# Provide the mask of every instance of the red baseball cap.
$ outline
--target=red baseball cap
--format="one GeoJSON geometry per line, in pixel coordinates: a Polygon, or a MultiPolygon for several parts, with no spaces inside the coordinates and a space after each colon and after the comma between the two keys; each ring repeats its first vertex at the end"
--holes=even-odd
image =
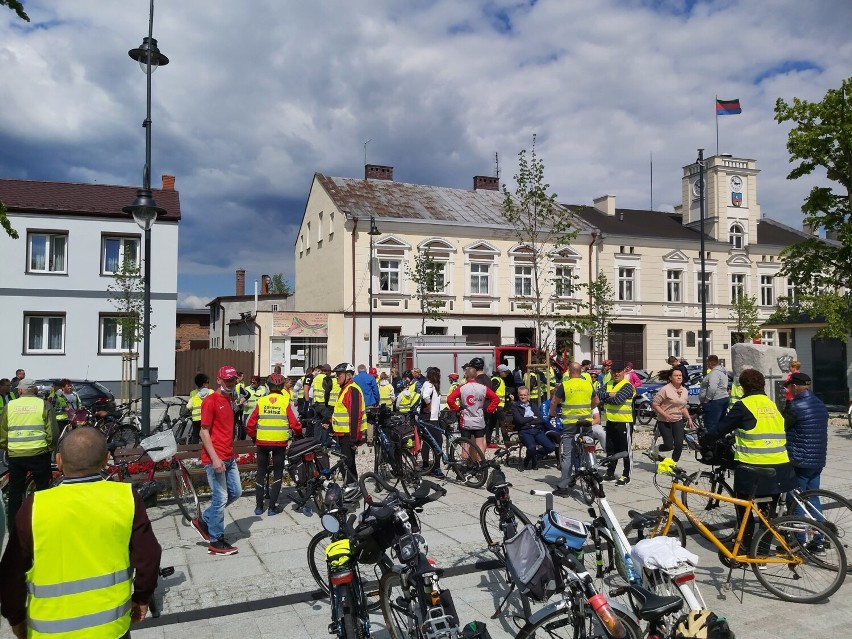
{"type": "Polygon", "coordinates": [[[378,373],[376,368],[372,367],[369,370],[369,375],[376,377],[378,376],[378,373]]]}
{"type": "Polygon", "coordinates": [[[238,376],[236,369],[232,366],[227,365],[221,367],[218,372],[217,377],[224,380],[232,379],[236,379],[238,376]]]}

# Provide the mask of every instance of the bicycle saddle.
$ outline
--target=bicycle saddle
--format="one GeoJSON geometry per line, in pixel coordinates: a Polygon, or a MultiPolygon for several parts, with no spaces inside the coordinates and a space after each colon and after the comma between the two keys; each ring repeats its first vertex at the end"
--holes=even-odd
{"type": "Polygon", "coordinates": [[[630,585],[628,588],[631,598],[635,600],[634,608],[638,608],[635,612],[640,619],[652,622],[657,621],[667,614],[679,611],[682,607],[684,602],[682,598],[678,596],[660,596],[640,586],[634,585],[630,585]]]}
{"type": "Polygon", "coordinates": [[[646,513],[640,513],[634,510],[629,510],[628,515],[631,521],[631,528],[637,530],[655,524],[659,515],[657,511],[653,511],[646,513]]]}

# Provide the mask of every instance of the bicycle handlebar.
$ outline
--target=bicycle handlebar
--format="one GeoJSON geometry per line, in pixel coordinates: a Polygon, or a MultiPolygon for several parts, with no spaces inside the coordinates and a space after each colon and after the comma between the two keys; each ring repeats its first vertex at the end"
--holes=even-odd
{"type": "Polygon", "coordinates": [[[427,480],[422,480],[420,485],[411,496],[403,496],[398,489],[390,485],[374,473],[364,473],[359,479],[359,483],[365,502],[376,508],[391,508],[400,505],[412,507],[418,507],[437,500],[446,495],[447,491],[442,487],[427,480]],[[375,480],[378,485],[388,491],[388,498],[382,501],[376,501],[369,493],[366,488],[365,481],[368,477],[375,480]]]}

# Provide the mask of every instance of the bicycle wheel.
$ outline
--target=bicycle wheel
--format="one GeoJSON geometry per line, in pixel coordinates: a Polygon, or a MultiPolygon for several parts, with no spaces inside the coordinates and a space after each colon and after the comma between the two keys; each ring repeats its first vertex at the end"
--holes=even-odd
{"type": "MultiPolygon", "coordinates": [[[[837,537],[848,559],[849,555],[850,540],[852,540],[852,504],[849,500],[834,492],[822,489],[809,489],[799,493],[801,499],[805,502],[806,512],[799,515],[815,519],[825,524],[837,537]],[[813,499],[818,499],[822,510],[822,514],[810,503],[813,499]]],[[[786,514],[794,516],[797,505],[795,501],[789,506],[786,514]]],[[[852,566],[848,566],[848,570],[852,570],[852,566]]]]}
{"type": "Polygon", "coordinates": [[[408,639],[412,637],[417,637],[416,619],[406,591],[401,588],[401,574],[393,569],[382,576],[379,587],[380,593],[380,604],[385,622],[386,629],[391,639],[408,639]]]}
{"type": "Polygon", "coordinates": [[[328,596],[330,593],[326,567],[326,548],[332,540],[332,534],[326,530],[322,530],[314,535],[309,542],[307,549],[307,560],[310,572],[320,589],[328,596]]]}
{"type": "Polygon", "coordinates": [[[482,532],[489,549],[493,551],[501,562],[505,562],[505,556],[503,548],[503,542],[506,537],[512,536],[517,529],[530,523],[526,515],[513,504],[509,504],[509,511],[506,516],[505,520],[501,521],[501,517],[497,510],[496,498],[490,497],[483,505],[480,511],[479,520],[482,532]]]}
{"type": "Polygon", "coordinates": [[[421,475],[416,468],[414,456],[406,451],[398,451],[398,467],[399,479],[409,493],[414,492],[421,482],[421,475]]]}
{"type": "MultiPolygon", "coordinates": [[[[733,539],[738,530],[736,508],[733,503],[682,491],[679,496],[683,502],[702,524],[709,528],[719,540],[724,542],[733,539]]],[[[694,488],[729,497],[734,497],[733,490],[727,483],[721,473],[714,471],[699,471],[689,477],[688,484],[694,488]]]]}
{"type": "Polygon", "coordinates": [[[456,437],[448,442],[450,465],[451,470],[455,472],[458,480],[473,488],[481,488],[487,480],[488,469],[482,465],[485,460],[485,455],[473,441],[462,437],[456,437]]]}
{"type": "MultiPolygon", "coordinates": [[[[387,452],[381,443],[377,442],[374,446],[374,473],[391,486],[396,488],[398,481],[392,462],[387,452]]],[[[370,487],[370,492],[382,492],[383,488],[375,482],[367,482],[370,487]]]]}
{"type": "Polygon", "coordinates": [[[421,451],[428,451],[428,457],[426,461],[422,461],[422,456],[420,463],[420,473],[423,475],[431,474],[435,469],[440,467],[441,451],[437,449],[430,443],[421,438],[421,451]]]}
{"type": "Polygon", "coordinates": [[[778,563],[751,564],[753,571],[758,580],[768,591],[785,601],[801,603],[821,602],[836,592],[844,580],[847,567],[846,557],[836,536],[824,524],[798,516],[782,516],[771,521],[772,528],[762,528],[753,539],[749,557],[782,560],[778,563]],[[824,553],[820,554],[809,550],[809,543],[819,536],[826,540],[824,553]],[[776,531],[791,549],[792,555],[779,547],[776,535],[776,531]]]}
{"type": "MultiPolygon", "coordinates": [[[[644,537],[654,537],[660,535],[666,521],[668,514],[668,510],[657,510],[643,513],[643,517],[654,519],[654,523],[649,526],[642,526],[643,535],[639,535],[638,530],[634,539],[630,541],[630,533],[635,531],[632,522],[626,525],[623,530],[629,541],[634,544],[644,537]],[[648,528],[647,534],[644,533],[645,528],[648,528]]],[[[685,529],[681,521],[674,515],[666,537],[671,537],[677,539],[684,548],[686,544],[686,536],[685,529]]]]}
{"type": "Polygon", "coordinates": [[[693,586],[695,582],[694,578],[690,581],[679,584],[681,585],[676,584],[668,573],[662,570],[648,569],[644,569],[642,585],[659,596],[667,597],[672,596],[677,596],[685,601],[681,609],[663,617],[663,621],[668,628],[674,628],[678,618],[686,612],[690,610],[690,605],[683,591],[686,590],[692,591],[688,595],[696,602],[700,602],[695,593],[693,586]]]}
{"type": "Polygon", "coordinates": [[[200,517],[200,513],[199,500],[190,475],[187,469],[179,460],[177,464],[172,466],[170,475],[171,479],[172,493],[183,516],[188,522],[200,517]]]}
{"type": "MultiPolygon", "coordinates": [[[[578,636],[584,636],[590,639],[607,639],[612,636],[604,627],[595,614],[590,610],[582,617],[576,619],[577,613],[572,606],[566,606],[553,611],[534,624],[527,623],[516,635],[516,639],[567,638],[573,639],[578,636]],[[584,624],[585,628],[576,626],[578,622],[584,624]]],[[[619,620],[626,630],[625,639],[642,639],[644,633],[632,618],[618,609],[613,608],[612,613],[619,620]]]]}
{"type": "Polygon", "coordinates": [[[117,443],[119,449],[135,448],[139,446],[140,439],[140,435],[138,430],[132,426],[122,426],[112,434],[108,440],[111,443],[117,443]]]}

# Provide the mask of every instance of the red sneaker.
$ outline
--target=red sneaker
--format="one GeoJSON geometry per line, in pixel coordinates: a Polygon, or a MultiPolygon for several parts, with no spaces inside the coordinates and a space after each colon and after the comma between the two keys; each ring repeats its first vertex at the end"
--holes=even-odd
{"type": "Polygon", "coordinates": [[[224,556],[236,554],[239,550],[227,542],[224,537],[220,537],[218,540],[211,542],[208,546],[208,554],[215,555],[222,555],[224,556]]]}
{"type": "Polygon", "coordinates": [[[208,527],[205,521],[200,518],[192,519],[190,523],[191,523],[192,527],[197,531],[204,541],[210,542],[210,537],[208,527]]]}

